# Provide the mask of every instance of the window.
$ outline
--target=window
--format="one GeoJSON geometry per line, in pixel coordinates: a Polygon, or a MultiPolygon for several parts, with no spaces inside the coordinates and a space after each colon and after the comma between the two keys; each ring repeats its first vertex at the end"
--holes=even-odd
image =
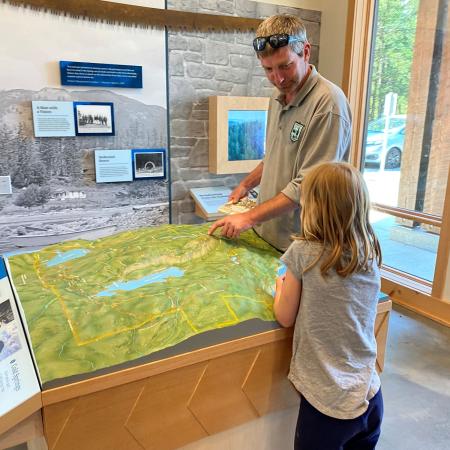
{"type": "Polygon", "coordinates": [[[436,116],[440,108],[444,108],[436,94],[442,87],[442,29],[430,34],[428,12],[425,7],[427,3],[440,3],[423,0],[379,0],[375,5],[370,71],[365,120],[366,124],[361,166],[375,207],[370,218],[381,242],[385,265],[399,271],[429,282],[433,281],[439,238],[440,227],[423,221],[415,213],[424,213],[437,217],[442,216],[443,203],[447,180],[440,170],[441,161],[448,159],[448,146],[439,145],[437,135],[441,130],[436,116]],[[409,212],[411,219],[400,216],[397,207],[409,212]],[[425,39],[429,41],[430,52],[422,52],[425,39]]]}
{"type": "Polygon", "coordinates": [[[450,34],[449,26],[450,0],[349,0],[349,32],[347,36],[348,53],[344,78],[344,88],[349,98],[354,118],[352,162],[360,167],[369,189],[373,206],[371,220],[381,242],[384,262],[383,279],[385,290],[391,291],[405,306],[412,305],[434,319],[438,312],[445,317],[444,323],[450,323],[450,301],[444,302],[444,292],[450,292],[448,274],[450,247],[450,190],[448,184],[450,156],[450,34]]]}

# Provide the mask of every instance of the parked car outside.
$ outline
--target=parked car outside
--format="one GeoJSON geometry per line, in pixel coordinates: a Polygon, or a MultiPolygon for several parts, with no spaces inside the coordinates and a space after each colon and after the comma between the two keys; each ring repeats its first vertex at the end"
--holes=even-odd
{"type": "Polygon", "coordinates": [[[406,121],[406,115],[394,115],[389,118],[388,125],[386,149],[383,149],[384,134],[385,128],[385,117],[369,122],[368,126],[365,150],[365,167],[373,165],[380,166],[383,161],[385,169],[396,169],[400,168],[404,142],[406,121]]]}

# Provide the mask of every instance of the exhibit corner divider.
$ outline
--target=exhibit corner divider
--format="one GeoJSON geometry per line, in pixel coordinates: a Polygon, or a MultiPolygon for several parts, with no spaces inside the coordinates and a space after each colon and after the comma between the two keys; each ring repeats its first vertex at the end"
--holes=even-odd
{"type": "Polygon", "coordinates": [[[8,273],[6,261],[0,255],[0,399],[0,435],[17,425],[42,407],[41,389],[32,354],[19,304],[13,289],[8,273]]]}

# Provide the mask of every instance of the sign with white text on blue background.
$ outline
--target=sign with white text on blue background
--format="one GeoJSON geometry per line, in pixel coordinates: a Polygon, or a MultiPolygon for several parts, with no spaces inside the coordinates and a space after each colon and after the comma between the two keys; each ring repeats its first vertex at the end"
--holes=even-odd
{"type": "Polygon", "coordinates": [[[129,88],[143,88],[142,77],[142,66],[123,65],[115,64],[107,64],[84,62],[60,61],[60,68],[61,84],[71,86],[83,86],[129,88]]]}

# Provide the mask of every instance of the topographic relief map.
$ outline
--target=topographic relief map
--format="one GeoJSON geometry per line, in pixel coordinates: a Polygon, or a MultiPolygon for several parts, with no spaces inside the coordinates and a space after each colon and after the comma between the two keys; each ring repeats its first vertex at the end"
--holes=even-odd
{"type": "Polygon", "coordinates": [[[264,321],[273,321],[273,291],[276,274],[281,265],[279,260],[280,254],[251,231],[242,234],[238,240],[229,240],[207,235],[208,225],[167,225],[129,231],[93,241],[75,240],[50,246],[36,252],[15,255],[8,258],[14,284],[24,311],[41,377],[43,383],[59,378],[86,373],[135,359],[172,346],[205,331],[231,326],[250,319],[258,318],[264,321]]]}

